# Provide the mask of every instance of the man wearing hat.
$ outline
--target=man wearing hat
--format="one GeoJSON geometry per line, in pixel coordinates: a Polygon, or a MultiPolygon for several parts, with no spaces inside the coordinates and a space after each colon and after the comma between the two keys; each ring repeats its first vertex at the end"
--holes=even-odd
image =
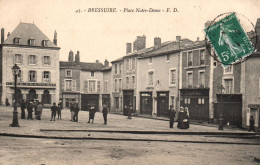
{"type": "Polygon", "coordinates": [[[52,113],[51,116],[51,120],[50,120],[51,122],[53,118],[55,122],[56,113],[58,108],[59,107],[57,107],[55,102],[54,102],[52,107],[51,108],[52,113]]]}

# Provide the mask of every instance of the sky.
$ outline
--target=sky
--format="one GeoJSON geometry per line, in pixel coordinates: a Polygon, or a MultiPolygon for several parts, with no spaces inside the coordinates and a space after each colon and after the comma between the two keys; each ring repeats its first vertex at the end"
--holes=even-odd
{"type": "Polygon", "coordinates": [[[125,55],[126,53],[126,43],[133,43],[137,36],[146,35],[146,47],[153,47],[153,41],[155,37],[160,37],[163,42],[175,40],[176,36],[196,40],[199,36],[201,40],[205,38],[203,30],[205,22],[214,19],[220,14],[228,12],[235,12],[244,17],[255,25],[257,18],[260,18],[260,0],[209,0],[205,1],[201,0],[148,0],[133,0],[129,1],[123,0],[31,0],[0,0],[0,28],[5,28],[5,34],[13,31],[20,22],[29,23],[34,23],[52,41],[56,29],[58,36],[58,45],[60,48],[60,61],[67,61],[70,49],[75,53],[80,50],[80,60],[83,62],[94,62],[98,60],[102,63],[107,58],[110,62],[125,55]],[[78,13],[75,11],[79,9],[82,11],[87,10],[90,8],[116,8],[117,12],[84,12],[78,13]],[[124,12],[124,8],[132,9],[136,10],[136,8],[151,9],[149,8],[164,10],[164,12],[124,12]],[[166,12],[167,8],[177,8],[178,12],[166,12]]]}

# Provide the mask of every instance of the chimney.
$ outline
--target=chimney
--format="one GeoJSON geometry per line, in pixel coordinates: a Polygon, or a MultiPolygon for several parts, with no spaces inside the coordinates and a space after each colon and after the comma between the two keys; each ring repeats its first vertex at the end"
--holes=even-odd
{"type": "Polygon", "coordinates": [[[205,24],[205,28],[210,27],[208,26],[212,25],[212,21],[207,21],[205,24]]]}
{"type": "Polygon", "coordinates": [[[80,52],[78,50],[77,53],[75,56],[75,62],[78,63],[80,62],[80,52]]]}
{"type": "Polygon", "coordinates": [[[200,41],[200,38],[198,36],[196,41],[200,41]]]}
{"type": "Polygon", "coordinates": [[[181,36],[176,36],[176,41],[180,41],[181,40],[181,36]]]}
{"type": "Polygon", "coordinates": [[[68,60],[69,62],[74,61],[74,54],[72,50],[70,50],[68,60]]]}
{"type": "Polygon", "coordinates": [[[137,46],[137,51],[142,50],[140,49],[145,49],[146,47],[146,36],[144,35],[142,36],[137,36],[137,44],[136,42],[137,46]]]}
{"type": "Polygon", "coordinates": [[[126,43],[126,54],[133,52],[132,51],[132,44],[130,43],[126,43]]]}
{"type": "Polygon", "coordinates": [[[57,47],[57,33],[55,29],[53,42],[57,47]]]}
{"type": "Polygon", "coordinates": [[[4,28],[2,28],[1,31],[1,44],[3,44],[4,40],[4,28]]]}
{"type": "Polygon", "coordinates": [[[155,37],[154,40],[154,47],[157,48],[161,46],[161,38],[157,37],[155,37]]]}
{"type": "Polygon", "coordinates": [[[11,36],[10,35],[10,32],[8,32],[7,37],[11,36]]]}
{"type": "Polygon", "coordinates": [[[96,60],[96,63],[99,63],[99,60],[96,60]]]}
{"type": "Polygon", "coordinates": [[[258,41],[258,43],[255,44],[257,44],[256,47],[256,48],[259,53],[260,49],[260,42],[259,44],[260,38],[260,18],[258,18],[256,24],[255,29],[257,37],[256,35],[256,41],[258,41]]]}
{"type": "Polygon", "coordinates": [[[109,67],[109,61],[106,59],[105,58],[104,65],[105,67],[109,67]]]}
{"type": "Polygon", "coordinates": [[[133,51],[137,51],[137,41],[136,39],[133,43],[133,51]]]}

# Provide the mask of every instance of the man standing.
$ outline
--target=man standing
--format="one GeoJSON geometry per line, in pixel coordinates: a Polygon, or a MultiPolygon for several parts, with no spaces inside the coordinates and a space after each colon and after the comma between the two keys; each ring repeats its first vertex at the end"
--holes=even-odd
{"type": "Polygon", "coordinates": [[[104,124],[107,125],[107,119],[108,109],[106,105],[107,104],[104,104],[102,114],[103,112],[104,124]]]}
{"type": "Polygon", "coordinates": [[[61,103],[58,103],[58,107],[57,111],[58,115],[58,119],[62,120],[61,119],[61,103]]]}
{"type": "Polygon", "coordinates": [[[250,122],[249,131],[253,130],[251,131],[255,132],[255,125],[254,127],[255,123],[254,116],[251,115],[250,117],[250,121],[248,122],[250,122]]]}
{"type": "Polygon", "coordinates": [[[78,116],[79,108],[77,103],[76,102],[76,106],[75,106],[73,120],[74,122],[78,122],[78,116]]]}
{"type": "Polygon", "coordinates": [[[30,102],[27,107],[28,117],[27,118],[28,120],[31,119],[33,120],[32,116],[33,108],[33,104],[34,103],[30,102]]]}
{"type": "Polygon", "coordinates": [[[128,111],[128,118],[126,119],[132,119],[132,115],[133,109],[131,104],[129,104],[128,111]]]}
{"type": "Polygon", "coordinates": [[[70,104],[70,108],[71,116],[71,120],[69,121],[73,121],[74,111],[74,106],[71,102],[70,104]]]}
{"type": "Polygon", "coordinates": [[[175,110],[174,110],[172,105],[171,104],[169,111],[169,116],[170,122],[169,120],[170,124],[169,122],[170,126],[170,128],[173,128],[174,122],[174,118],[176,113],[175,110]]]}
{"type": "Polygon", "coordinates": [[[26,106],[25,101],[23,98],[21,105],[21,119],[25,119],[25,110],[26,106]]]}
{"type": "Polygon", "coordinates": [[[36,110],[37,110],[37,114],[36,112],[37,116],[36,119],[39,120],[41,120],[42,108],[42,103],[40,102],[38,102],[36,110]]]}
{"type": "Polygon", "coordinates": [[[55,122],[56,112],[58,108],[56,105],[56,103],[54,102],[52,107],[51,108],[51,112],[52,112],[51,116],[51,120],[50,120],[51,122],[53,118],[55,122]]]}

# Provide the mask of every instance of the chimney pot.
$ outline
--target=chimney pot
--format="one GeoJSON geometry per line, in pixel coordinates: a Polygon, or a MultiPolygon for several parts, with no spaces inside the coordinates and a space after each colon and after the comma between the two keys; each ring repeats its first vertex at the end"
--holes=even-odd
{"type": "Polygon", "coordinates": [[[154,47],[157,48],[161,46],[161,38],[157,37],[155,37],[154,40],[154,47]]]}
{"type": "Polygon", "coordinates": [[[4,28],[2,28],[1,31],[1,44],[5,43],[4,42],[4,28]]]}
{"type": "Polygon", "coordinates": [[[78,50],[77,53],[75,56],[75,62],[78,63],[80,62],[80,52],[78,50]]]}
{"type": "Polygon", "coordinates": [[[57,33],[55,29],[53,42],[57,47],[57,33]]]}
{"type": "Polygon", "coordinates": [[[10,35],[10,32],[8,32],[7,37],[11,36],[10,35]]]}
{"type": "Polygon", "coordinates": [[[176,36],[176,41],[180,41],[181,40],[181,36],[176,36]]]}
{"type": "Polygon", "coordinates": [[[126,54],[133,52],[132,51],[132,44],[130,43],[126,43],[126,54]]]}
{"type": "Polygon", "coordinates": [[[96,63],[99,63],[99,60],[96,60],[96,63]]]}
{"type": "Polygon", "coordinates": [[[138,51],[142,49],[145,49],[146,47],[146,36],[144,35],[142,36],[137,36],[136,45],[136,50],[138,51]]]}
{"type": "Polygon", "coordinates": [[[198,36],[196,41],[200,41],[200,38],[198,36]]]}
{"type": "Polygon", "coordinates": [[[106,59],[105,58],[104,65],[105,67],[109,67],[109,61],[106,59]]]}
{"type": "Polygon", "coordinates": [[[71,61],[69,62],[74,61],[74,54],[72,50],[70,50],[69,55],[68,61],[71,61]]]}

